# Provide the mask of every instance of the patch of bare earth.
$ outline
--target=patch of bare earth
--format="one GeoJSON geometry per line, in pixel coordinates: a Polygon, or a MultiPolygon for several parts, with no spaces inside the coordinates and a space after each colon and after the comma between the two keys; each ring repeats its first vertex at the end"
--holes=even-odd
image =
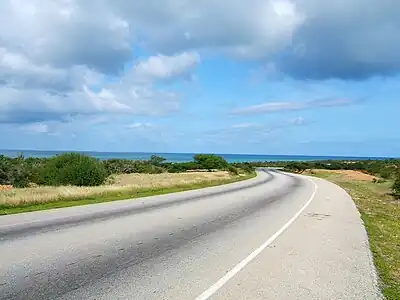
{"type": "Polygon", "coordinates": [[[316,169],[306,172],[309,174],[318,173],[335,174],[340,175],[344,177],[344,179],[350,180],[363,181],[372,181],[378,177],[359,171],[351,170],[322,170],[316,169]]]}
{"type": "Polygon", "coordinates": [[[5,191],[13,189],[13,186],[11,185],[0,185],[0,191],[5,191]]]}

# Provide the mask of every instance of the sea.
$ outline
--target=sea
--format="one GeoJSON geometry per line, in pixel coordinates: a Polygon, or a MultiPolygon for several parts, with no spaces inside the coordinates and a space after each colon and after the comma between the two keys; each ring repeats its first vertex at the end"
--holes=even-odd
{"type": "MultiPolygon", "coordinates": [[[[192,161],[195,153],[161,153],[139,152],[105,152],[83,151],[54,151],[32,150],[0,150],[0,155],[4,155],[10,157],[16,157],[21,154],[25,157],[30,157],[45,158],[68,152],[79,152],[102,160],[113,159],[145,160],[148,160],[153,155],[164,157],[169,162],[183,162],[192,161]]],[[[225,158],[229,162],[244,162],[267,161],[307,161],[330,160],[368,160],[370,159],[377,160],[388,159],[384,157],[368,157],[346,156],[317,156],[295,155],[271,155],[249,154],[216,154],[225,158]]]]}

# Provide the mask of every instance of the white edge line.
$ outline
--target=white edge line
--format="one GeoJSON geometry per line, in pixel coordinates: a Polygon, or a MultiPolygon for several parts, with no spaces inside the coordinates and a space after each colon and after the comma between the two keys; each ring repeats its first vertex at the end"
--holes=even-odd
{"type": "Polygon", "coordinates": [[[229,281],[231,279],[256,257],[268,246],[288,228],[301,214],[305,210],[315,197],[317,190],[317,185],[311,178],[306,178],[314,184],[314,191],[310,198],[300,210],[281,228],[264,243],[256,249],[248,256],[227,273],[214,284],[201,294],[194,299],[196,300],[207,300],[229,281]]]}

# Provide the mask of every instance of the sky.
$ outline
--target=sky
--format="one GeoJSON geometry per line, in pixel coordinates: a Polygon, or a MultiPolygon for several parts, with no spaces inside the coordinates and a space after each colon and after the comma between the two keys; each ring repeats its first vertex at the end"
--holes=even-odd
{"type": "Polygon", "coordinates": [[[1,0],[0,5],[0,149],[66,150],[128,152],[185,152],[308,155],[400,156],[400,1],[394,0],[230,0],[158,0],[136,1],[114,0],[1,0]]]}

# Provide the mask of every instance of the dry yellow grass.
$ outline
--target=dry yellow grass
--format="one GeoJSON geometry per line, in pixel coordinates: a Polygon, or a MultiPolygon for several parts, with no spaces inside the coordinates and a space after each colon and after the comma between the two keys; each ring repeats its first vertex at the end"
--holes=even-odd
{"type": "Polygon", "coordinates": [[[225,179],[233,178],[229,173],[220,171],[221,172],[202,172],[180,173],[146,174],[131,174],[117,175],[106,185],[95,187],[78,187],[72,186],[52,187],[46,186],[7,190],[0,191],[0,205],[13,205],[43,203],[69,198],[74,199],[85,198],[90,196],[101,195],[113,192],[123,192],[133,190],[159,188],[187,185],[225,179]]]}

